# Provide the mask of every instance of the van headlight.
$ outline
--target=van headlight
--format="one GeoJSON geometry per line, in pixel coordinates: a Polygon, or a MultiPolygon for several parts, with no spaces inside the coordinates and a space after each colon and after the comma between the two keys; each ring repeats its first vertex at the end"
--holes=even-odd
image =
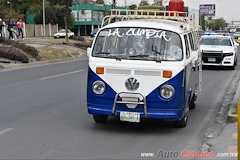
{"type": "Polygon", "coordinates": [[[170,99],[172,96],[173,98],[173,96],[175,92],[174,87],[170,85],[165,85],[161,87],[160,91],[160,95],[165,99],[170,99]]]}
{"type": "Polygon", "coordinates": [[[95,81],[92,86],[92,90],[93,88],[94,93],[99,94],[103,94],[105,92],[106,88],[105,84],[104,83],[104,82],[97,80],[99,81],[95,81]]]}

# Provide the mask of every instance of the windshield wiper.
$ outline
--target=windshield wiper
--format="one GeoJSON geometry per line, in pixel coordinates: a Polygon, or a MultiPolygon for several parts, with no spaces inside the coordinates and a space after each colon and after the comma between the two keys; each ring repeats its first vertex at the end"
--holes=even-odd
{"type": "MultiPolygon", "coordinates": [[[[153,45],[152,47],[152,52],[156,53],[158,55],[162,55],[162,53],[153,48],[153,45]]],[[[156,55],[156,61],[156,62],[160,62],[161,64],[161,60],[159,58],[158,60],[156,55]]]]}
{"type": "Polygon", "coordinates": [[[94,54],[96,54],[96,55],[100,54],[107,55],[107,57],[111,58],[115,58],[117,60],[121,61],[121,59],[119,57],[111,55],[111,53],[107,52],[99,52],[94,54]]]}
{"type": "Polygon", "coordinates": [[[99,52],[94,54],[99,54],[110,55],[112,53],[106,52],[99,52]]]}
{"type": "Polygon", "coordinates": [[[129,55],[129,57],[149,57],[149,55],[144,55],[138,54],[140,55],[129,55]]]}
{"type": "Polygon", "coordinates": [[[149,57],[149,55],[130,55],[129,58],[143,58],[144,60],[148,60],[153,61],[160,62],[162,61],[159,61],[152,57],[149,57]]]}
{"type": "Polygon", "coordinates": [[[156,50],[152,49],[153,52],[157,54],[161,55],[162,53],[156,50]]]}
{"type": "Polygon", "coordinates": [[[144,54],[140,54],[136,55],[130,55],[127,57],[131,59],[132,58],[140,59],[140,58],[145,60],[149,60],[148,56],[149,58],[149,55],[144,55],[146,54],[142,55],[144,54]]]}

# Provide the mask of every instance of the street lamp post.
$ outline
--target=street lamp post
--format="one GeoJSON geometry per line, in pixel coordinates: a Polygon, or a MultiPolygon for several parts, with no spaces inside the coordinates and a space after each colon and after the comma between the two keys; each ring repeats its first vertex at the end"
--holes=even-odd
{"type": "Polygon", "coordinates": [[[45,0],[43,0],[43,36],[45,39],[45,0]]]}
{"type": "Polygon", "coordinates": [[[7,4],[11,5],[9,6],[10,8],[10,17],[12,17],[12,3],[9,1],[7,1],[7,4]]]}

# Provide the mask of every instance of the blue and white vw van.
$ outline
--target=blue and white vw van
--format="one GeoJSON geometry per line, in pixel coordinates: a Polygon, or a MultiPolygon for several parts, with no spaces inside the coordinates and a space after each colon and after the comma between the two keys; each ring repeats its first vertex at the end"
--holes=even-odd
{"type": "Polygon", "coordinates": [[[133,10],[126,14],[122,15],[123,10],[115,10],[108,18],[109,23],[114,16],[114,23],[110,23],[101,28],[96,35],[91,48],[88,48],[89,65],[87,91],[87,100],[88,112],[93,115],[94,120],[98,123],[106,122],[109,116],[115,116],[119,117],[121,121],[138,122],[143,118],[160,119],[173,120],[178,127],[185,127],[187,123],[189,113],[189,109],[195,108],[195,103],[197,94],[201,87],[201,56],[198,47],[197,37],[192,24],[187,22],[187,17],[180,17],[164,14],[157,14],[156,11],[148,11],[144,10],[144,14],[140,11],[133,10]],[[117,17],[121,21],[116,22],[117,17]]]}

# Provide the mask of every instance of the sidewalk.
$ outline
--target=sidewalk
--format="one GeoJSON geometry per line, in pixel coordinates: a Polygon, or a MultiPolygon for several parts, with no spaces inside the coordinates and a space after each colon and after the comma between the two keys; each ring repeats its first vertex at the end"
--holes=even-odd
{"type": "MultiPolygon", "coordinates": [[[[236,160],[238,159],[237,155],[238,151],[238,125],[237,121],[238,117],[237,112],[237,107],[239,103],[240,105],[240,84],[238,81],[238,86],[232,102],[228,112],[228,117],[227,122],[228,122],[222,131],[217,137],[210,141],[211,147],[211,151],[213,151],[216,155],[216,159],[236,160]]],[[[239,70],[238,73],[240,72],[239,70]]]]}
{"type": "Polygon", "coordinates": [[[216,116],[207,129],[203,138],[202,150],[210,152],[214,152],[215,156],[211,159],[222,160],[237,160],[238,147],[238,127],[237,118],[238,120],[237,111],[237,107],[239,103],[240,105],[240,70],[237,70],[234,77],[225,94],[222,100],[221,106],[216,116]]]}
{"type": "Polygon", "coordinates": [[[228,123],[225,127],[223,131],[211,142],[212,146],[210,150],[214,152],[216,156],[215,159],[224,160],[237,160],[237,154],[235,153],[238,153],[237,144],[237,122],[233,122],[235,123],[228,123]]]}

